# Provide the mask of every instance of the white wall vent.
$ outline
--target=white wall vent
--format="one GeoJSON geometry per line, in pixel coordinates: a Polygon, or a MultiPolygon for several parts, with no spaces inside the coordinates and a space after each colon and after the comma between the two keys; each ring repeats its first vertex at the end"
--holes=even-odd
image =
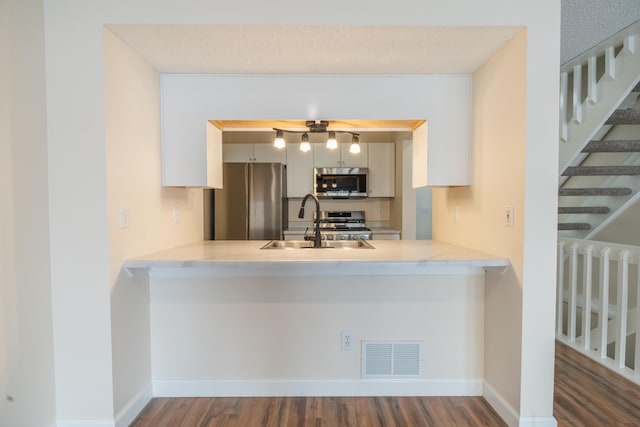
{"type": "Polygon", "coordinates": [[[421,377],[423,374],[423,349],[424,345],[423,341],[370,341],[362,340],[362,367],[361,378],[408,378],[421,377]]]}

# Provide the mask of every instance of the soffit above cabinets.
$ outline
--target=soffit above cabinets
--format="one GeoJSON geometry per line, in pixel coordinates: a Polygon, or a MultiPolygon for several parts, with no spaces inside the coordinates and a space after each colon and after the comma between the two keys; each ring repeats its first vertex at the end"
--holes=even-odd
{"type": "MultiPolygon", "coordinates": [[[[329,130],[372,131],[412,131],[425,121],[423,120],[329,120],[329,130]]],[[[301,131],[309,129],[305,125],[305,120],[211,120],[211,123],[223,131],[270,131],[274,128],[301,131]]]]}

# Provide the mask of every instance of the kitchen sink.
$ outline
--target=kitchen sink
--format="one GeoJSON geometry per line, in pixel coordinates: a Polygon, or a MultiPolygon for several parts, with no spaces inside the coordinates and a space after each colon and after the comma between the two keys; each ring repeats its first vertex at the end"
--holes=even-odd
{"type": "MultiPolygon", "coordinates": [[[[272,240],[260,249],[313,249],[314,243],[313,241],[282,240],[272,240]]],[[[374,247],[365,240],[340,240],[336,241],[321,241],[321,248],[355,249],[374,249],[374,247]]]]}

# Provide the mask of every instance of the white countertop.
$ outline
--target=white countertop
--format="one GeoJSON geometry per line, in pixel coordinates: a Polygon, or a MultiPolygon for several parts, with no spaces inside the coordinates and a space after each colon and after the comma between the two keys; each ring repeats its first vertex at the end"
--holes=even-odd
{"type": "Polygon", "coordinates": [[[375,249],[275,249],[265,250],[259,249],[269,241],[203,241],[124,261],[123,268],[129,272],[135,269],[145,269],[158,272],[164,270],[176,269],[207,270],[209,275],[222,276],[266,276],[353,275],[408,275],[463,274],[470,269],[496,268],[503,270],[510,265],[509,260],[463,247],[436,241],[383,240],[370,242],[375,249]]]}

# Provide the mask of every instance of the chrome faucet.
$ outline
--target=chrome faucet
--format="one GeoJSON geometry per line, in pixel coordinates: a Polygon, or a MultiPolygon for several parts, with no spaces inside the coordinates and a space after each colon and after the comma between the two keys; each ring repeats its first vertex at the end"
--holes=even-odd
{"type": "Polygon", "coordinates": [[[301,219],[304,218],[305,210],[304,210],[307,199],[311,197],[315,203],[316,209],[314,221],[314,248],[321,248],[320,220],[320,203],[316,195],[309,193],[303,198],[299,213],[297,217],[301,219]]]}

